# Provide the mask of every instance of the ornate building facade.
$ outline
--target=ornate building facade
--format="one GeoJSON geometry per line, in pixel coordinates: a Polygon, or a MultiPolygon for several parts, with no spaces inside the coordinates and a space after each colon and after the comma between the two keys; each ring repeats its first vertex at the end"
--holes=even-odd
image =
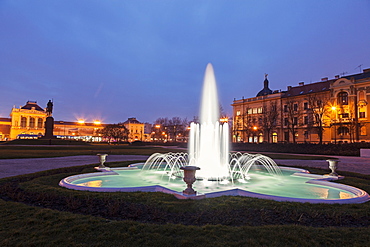
{"type": "MultiPolygon", "coordinates": [[[[10,114],[10,118],[0,118],[0,141],[19,139],[36,139],[45,135],[45,121],[47,117],[47,111],[41,107],[34,101],[29,101],[23,106],[18,107],[20,108],[13,107],[10,114]]],[[[97,134],[97,130],[102,129],[105,125],[97,121],[90,123],[86,123],[83,121],[70,122],[64,121],[54,121],[54,134],[57,138],[66,139],[73,139],[87,141],[101,141],[101,137],[97,134]]]]}
{"type": "Polygon", "coordinates": [[[269,90],[267,74],[264,83],[264,88],[254,97],[232,101],[233,115],[232,138],[234,142],[251,142],[255,143],[272,142],[320,143],[366,142],[370,142],[370,117],[368,113],[370,109],[368,103],[370,99],[370,69],[365,69],[362,73],[345,76],[337,76],[333,79],[324,78],[319,82],[307,84],[301,83],[296,87],[288,86],[286,91],[276,90],[269,90]]]}

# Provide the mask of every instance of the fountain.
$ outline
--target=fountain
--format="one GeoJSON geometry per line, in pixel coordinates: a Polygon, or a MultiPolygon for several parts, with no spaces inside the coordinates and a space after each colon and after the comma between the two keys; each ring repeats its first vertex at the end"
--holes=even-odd
{"type": "Polygon", "coordinates": [[[349,186],[330,182],[344,177],[337,177],[332,164],[332,174],[325,176],[310,174],[307,170],[286,167],[280,169],[271,158],[260,154],[230,153],[229,148],[229,128],[228,123],[219,124],[219,107],[216,82],[212,65],[208,64],[205,72],[200,112],[200,123],[191,123],[189,138],[188,153],[170,153],[164,154],[156,153],[150,156],[144,164],[133,164],[126,168],[97,168],[103,172],[97,173],[85,174],[68,177],[61,181],[60,185],[71,189],[95,191],[121,191],[125,192],[140,191],[158,191],[172,194],[181,199],[213,197],[225,195],[236,195],[270,199],[280,201],[292,201],[318,203],[361,203],[369,200],[369,196],[365,191],[349,186]],[[184,190],[183,178],[188,187],[184,190]]]}

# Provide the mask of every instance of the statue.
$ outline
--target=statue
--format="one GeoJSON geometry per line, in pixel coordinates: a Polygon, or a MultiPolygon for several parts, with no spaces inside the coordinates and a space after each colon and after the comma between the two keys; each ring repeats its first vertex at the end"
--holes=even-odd
{"type": "Polygon", "coordinates": [[[49,100],[48,104],[47,102],[46,112],[48,116],[51,116],[52,114],[53,108],[53,104],[51,100],[49,100]]]}

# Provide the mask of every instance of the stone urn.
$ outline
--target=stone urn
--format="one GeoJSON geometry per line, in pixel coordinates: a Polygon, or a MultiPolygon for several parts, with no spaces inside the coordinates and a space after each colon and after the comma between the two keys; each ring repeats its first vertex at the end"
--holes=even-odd
{"type": "Polygon", "coordinates": [[[100,164],[99,164],[98,168],[105,168],[105,165],[104,164],[106,160],[106,156],[108,156],[108,154],[97,154],[98,157],[99,155],[99,160],[100,164]]]}
{"type": "Polygon", "coordinates": [[[196,195],[196,191],[192,188],[192,184],[196,181],[196,177],[195,176],[196,170],[200,170],[200,168],[195,166],[184,166],[179,168],[184,171],[184,177],[183,179],[186,184],[187,184],[187,188],[183,191],[183,194],[188,195],[196,195]]]}
{"type": "Polygon", "coordinates": [[[334,160],[330,159],[326,161],[330,162],[329,163],[329,168],[331,169],[331,173],[328,175],[333,176],[338,176],[337,172],[336,174],[336,168],[337,170],[339,160],[334,160]]]}

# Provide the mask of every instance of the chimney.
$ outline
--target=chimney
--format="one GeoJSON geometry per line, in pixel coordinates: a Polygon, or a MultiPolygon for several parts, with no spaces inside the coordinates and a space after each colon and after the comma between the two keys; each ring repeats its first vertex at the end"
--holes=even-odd
{"type": "Polygon", "coordinates": [[[328,77],[325,77],[320,80],[322,81],[328,81],[328,77]]]}
{"type": "Polygon", "coordinates": [[[370,72],[370,68],[366,68],[368,69],[363,69],[363,73],[369,73],[370,72]]]}
{"type": "Polygon", "coordinates": [[[287,86],[287,89],[288,91],[291,90],[292,86],[287,86]]]}
{"type": "Polygon", "coordinates": [[[304,82],[299,82],[299,86],[303,86],[304,84],[304,82]]]}
{"type": "Polygon", "coordinates": [[[335,75],[335,79],[339,79],[341,77],[339,75],[335,75]]]}

